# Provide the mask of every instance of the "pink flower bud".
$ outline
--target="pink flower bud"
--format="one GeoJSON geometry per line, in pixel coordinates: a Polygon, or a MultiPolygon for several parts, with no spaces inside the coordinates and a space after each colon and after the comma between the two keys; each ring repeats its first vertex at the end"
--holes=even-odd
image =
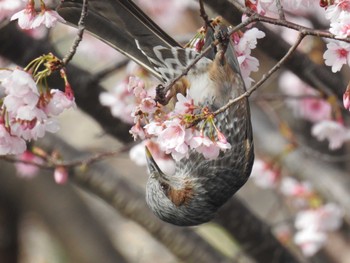
{"type": "Polygon", "coordinates": [[[343,102],[345,109],[349,110],[350,106],[350,90],[347,89],[343,95],[343,102]]]}
{"type": "Polygon", "coordinates": [[[227,142],[227,140],[225,136],[222,132],[218,131],[217,132],[217,137],[219,141],[220,142],[226,144],[227,142]]]}
{"type": "Polygon", "coordinates": [[[54,173],[54,178],[56,183],[59,184],[65,184],[67,181],[68,177],[68,173],[65,167],[61,166],[59,166],[55,168],[54,173]]]}

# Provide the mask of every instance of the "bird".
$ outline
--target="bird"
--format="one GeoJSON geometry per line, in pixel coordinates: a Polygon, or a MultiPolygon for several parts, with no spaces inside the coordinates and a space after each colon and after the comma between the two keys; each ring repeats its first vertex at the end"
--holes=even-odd
{"type": "MultiPolygon", "coordinates": [[[[146,186],[146,202],[156,216],[166,222],[180,226],[193,226],[205,223],[213,219],[218,209],[230,199],[246,182],[249,178],[254,160],[254,147],[249,102],[245,96],[222,113],[217,115],[214,121],[216,126],[226,137],[232,148],[220,153],[216,160],[208,160],[196,151],[190,151],[189,157],[176,162],[174,174],[170,175],[163,173],[146,147],[146,153],[149,176],[146,186]]],[[[180,75],[186,67],[200,54],[191,48],[184,48],[165,32],[154,22],[131,0],[88,0],[88,14],[85,20],[85,27],[92,34],[148,70],[164,84],[168,83],[174,78],[180,75]]],[[[226,49],[213,49],[193,66],[184,77],[188,92],[196,104],[204,106],[213,112],[226,104],[229,100],[237,97],[244,93],[246,89],[234,51],[232,40],[228,38],[226,49]]],[[[77,26],[84,0],[65,0],[58,9],[59,14],[70,24],[77,26]]],[[[207,38],[206,42],[213,40],[212,36],[207,38]]]]}

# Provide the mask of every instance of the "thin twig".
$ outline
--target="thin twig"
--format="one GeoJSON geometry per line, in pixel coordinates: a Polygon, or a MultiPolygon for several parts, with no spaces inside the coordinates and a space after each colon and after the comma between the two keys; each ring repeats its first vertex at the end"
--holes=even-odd
{"type": "Polygon", "coordinates": [[[285,20],[285,17],[283,8],[282,4],[280,0],[276,0],[276,7],[277,7],[280,20],[285,20]]]}
{"type": "Polygon", "coordinates": [[[0,159],[13,163],[22,163],[24,164],[36,166],[42,169],[48,169],[50,170],[55,168],[59,166],[67,168],[81,166],[87,166],[99,161],[105,160],[105,158],[110,157],[115,157],[130,150],[133,145],[134,147],[134,143],[131,143],[124,146],[120,149],[116,150],[97,153],[89,157],[84,158],[83,160],[65,161],[61,160],[57,160],[50,158],[48,158],[47,162],[43,163],[38,163],[34,161],[21,160],[11,156],[0,156],[0,159]]]}
{"type": "MultiPolygon", "coordinates": [[[[220,40],[215,40],[206,48],[188,65],[186,67],[182,72],[180,75],[175,78],[173,78],[169,84],[161,89],[162,95],[166,96],[165,95],[175,84],[178,81],[183,77],[187,75],[188,73],[200,59],[201,59],[213,48],[219,44],[220,44],[220,40]]],[[[253,15],[246,20],[235,27],[231,28],[228,32],[228,36],[235,32],[243,28],[251,23],[255,20],[255,16],[253,15]]]]}
{"type": "Polygon", "coordinates": [[[241,13],[245,14],[250,17],[254,16],[253,22],[263,22],[275,25],[281,26],[298,31],[299,33],[303,33],[304,35],[308,35],[326,38],[333,39],[341,41],[350,43],[350,38],[342,38],[335,36],[335,35],[323,30],[319,30],[302,26],[298,24],[293,23],[286,20],[277,19],[264,16],[257,13],[250,9],[243,6],[239,3],[236,1],[230,1],[230,3],[236,7],[241,13]]]}
{"type": "Polygon", "coordinates": [[[209,18],[206,12],[204,7],[203,0],[199,0],[200,10],[200,15],[203,19],[206,26],[210,26],[210,23],[209,18]]]}
{"type": "Polygon", "coordinates": [[[62,61],[64,66],[66,66],[72,59],[76,52],[78,46],[81,41],[82,41],[83,35],[85,28],[85,22],[84,22],[87,15],[88,9],[88,0],[83,0],[83,4],[81,12],[81,15],[78,24],[78,31],[75,39],[68,53],[63,59],[62,61]]]}
{"type": "Polygon", "coordinates": [[[225,111],[234,104],[241,100],[242,99],[248,97],[266,81],[273,73],[277,71],[296,49],[298,47],[302,40],[305,36],[303,33],[299,33],[298,37],[296,41],[291,47],[285,55],[285,56],[280,59],[278,63],[267,72],[255,85],[246,91],[246,92],[235,98],[230,100],[228,103],[213,113],[214,115],[215,116],[225,111]]]}

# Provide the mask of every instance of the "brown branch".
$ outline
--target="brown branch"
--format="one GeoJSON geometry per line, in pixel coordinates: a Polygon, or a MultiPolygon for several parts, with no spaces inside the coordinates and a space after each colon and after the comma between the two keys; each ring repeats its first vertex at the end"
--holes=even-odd
{"type": "Polygon", "coordinates": [[[276,0],[276,7],[277,7],[280,20],[285,20],[285,17],[283,8],[282,4],[280,0],[276,0]]]}
{"type": "Polygon", "coordinates": [[[258,14],[252,10],[244,7],[239,3],[235,1],[230,2],[241,12],[249,16],[254,16],[254,21],[257,22],[257,21],[285,27],[291,29],[295,30],[305,35],[310,35],[320,37],[328,38],[350,43],[350,38],[343,38],[337,37],[333,34],[330,33],[323,30],[319,30],[299,25],[289,21],[282,19],[277,19],[265,16],[258,14]]]}
{"type": "MultiPolygon", "coordinates": [[[[227,258],[219,253],[210,245],[190,228],[179,227],[163,222],[154,215],[147,205],[144,196],[144,192],[141,192],[139,188],[121,175],[117,169],[105,163],[97,163],[84,170],[76,168],[70,170],[70,177],[72,182],[85,189],[89,192],[97,196],[110,205],[125,217],[139,224],[171,251],[177,257],[184,262],[201,262],[205,263],[220,262],[228,262],[227,258]]],[[[84,158],[89,153],[78,151],[61,139],[51,134],[47,134],[44,139],[40,141],[40,146],[50,152],[54,148],[59,150],[62,154],[68,158],[84,158]]],[[[130,176],[134,171],[130,170],[130,176]]]]}
{"type": "MultiPolygon", "coordinates": [[[[338,99],[341,100],[343,95],[343,89],[346,85],[341,74],[335,74],[330,71],[329,68],[323,65],[319,65],[314,62],[305,54],[297,50],[296,50],[285,65],[290,70],[304,81],[315,89],[316,89],[327,94],[333,93],[337,95],[338,99]],[[329,91],[328,93],[324,91],[329,91]]],[[[272,59],[279,60],[286,53],[290,46],[286,41],[281,38],[280,34],[274,32],[263,25],[263,24],[258,23],[254,25],[260,30],[264,31],[268,37],[266,37],[260,40],[258,48],[272,59]]],[[[244,12],[247,10],[240,5],[241,9],[239,9],[234,5],[238,5],[237,1],[219,0],[203,0],[206,4],[230,23],[233,25],[241,23],[242,10],[244,12]]],[[[253,15],[257,15],[255,12],[253,15]]]]}
{"type": "MultiPolygon", "coordinates": [[[[183,77],[187,75],[188,73],[198,62],[201,59],[213,48],[217,46],[221,42],[218,40],[214,40],[211,44],[202,51],[189,65],[187,65],[180,75],[172,79],[170,83],[165,87],[162,87],[159,91],[163,94],[160,94],[160,97],[165,97],[165,95],[175,84],[178,81],[183,77]]],[[[255,20],[255,16],[253,15],[243,22],[236,26],[230,29],[227,34],[230,35],[235,32],[243,28],[251,23],[255,20]]]]}
{"type": "Polygon", "coordinates": [[[230,100],[227,104],[217,110],[213,113],[214,115],[215,116],[225,111],[230,107],[242,99],[248,97],[262,85],[270,76],[280,68],[296,49],[298,47],[302,40],[302,39],[306,36],[301,33],[300,33],[296,41],[282,59],[263,76],[253,87],[249,88],[246,92],[235,98],[230,100]]]}
{"type": "Polygon", "coordinates": [[[75,39],[68,53],[63,59],[62,61],[64,66],[66,66],[71,60],[75,54],[78,46],[82,40],[85,27],[84,22],[87,15],[88,9],[88,0],[83,0],[83,4],[81,12],[81,15],[78,24],[78,31],[76,35],[75,39]]]}
{"type": "Polygon", "coordinates": [[[200,10],[200,15],[203,19],[204,20],[205,26],[209,26],[211,25],[207,14],[204,7],[203,0],[199,0],[200,10]]]}

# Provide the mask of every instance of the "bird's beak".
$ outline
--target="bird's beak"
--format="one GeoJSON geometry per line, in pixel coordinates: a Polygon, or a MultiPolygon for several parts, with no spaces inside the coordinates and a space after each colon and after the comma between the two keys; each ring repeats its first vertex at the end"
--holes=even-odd
{"type": "Polygon", "coordinates": [[[155,161],[148,147],[146,145],[145,147],[146,157],[149,171],[150,175],[156,178],[160,178],[158,177],[164,178],[164,174],[159,167],[155,161]]]}

